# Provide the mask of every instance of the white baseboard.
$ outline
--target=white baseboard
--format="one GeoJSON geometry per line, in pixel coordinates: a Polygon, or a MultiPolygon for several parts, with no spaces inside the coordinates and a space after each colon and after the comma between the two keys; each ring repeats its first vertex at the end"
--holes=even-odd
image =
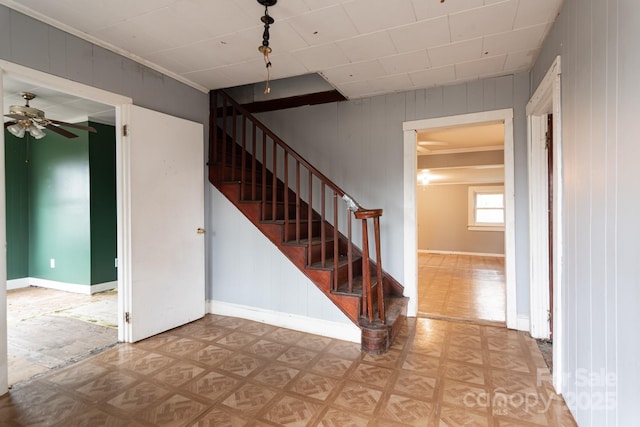
{"type": "Polygon", "coordinates": [[[118,281],[113,281],[109,282],[105,282],[97,284],[92,285],[90,286],[91,290],[90,289],[91,294],[93,294],[109,290],[116,289],[117,289],[118,285],[118,281]]]}
{"type": "Polygon", "coordinates": [[[472,256],[482,256],[501,257],[505,257],[505,254],[489,253],[471,252],[453,251],[431,250],[425,250],[419,249],[418,252],[419,253],[445,254],[465,255],[472,256]]]}
{"type": "Polygon", "coordinates": [[[353,324],[342,323],[307,317],[299,315],[275,311],[254,307],[219,301],[207,300],[206,304],[207,312],[209,313],[246,319],[295,330],[347,341],[361,343],[361,332],[360,328],[353,324]]]}
{"type": "Polygon", "coordinates": [[[11,290],[16,289],[25,288],[30,286],[29,279],[30,278],[18,278],[20,279],[15,279],[7,280],[7,290],[11,290]]]}
{"type": "Polygon", "coordinates": [[[529,316],[525,315],[518,315],[517,318],[516,325],[516,329],[522,331],[530,331],[530,321],[529,316]]]}
{"type": "Polygon", "coordinates": [[[27,280],[27,286],[34,286],[70,292],[90,295],[96,293],[116,288],[118,285],[117,281],[108,282],[92,285],[77,284],[30,277],[31,278],[17,279],[19,280],[27,280]]]}

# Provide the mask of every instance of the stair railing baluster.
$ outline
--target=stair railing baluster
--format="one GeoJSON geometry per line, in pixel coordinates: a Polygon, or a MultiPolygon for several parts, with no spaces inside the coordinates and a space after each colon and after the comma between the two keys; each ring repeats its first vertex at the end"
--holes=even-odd
{"type": "Polygon", "coordinates": [[[374,224],[374,237],[376,248],[377,266],[376,277],[377,281],[378,317],[383,324],[385,322],[384,297],[384,292],[382,280],[382,274],[380,254],[379,218],[382,214],[382,209],[366,209],[360,208],[354,212],[355,218],[362,221],[362,234],[363,258],[362,262],[363,274],[363,304],[364,314],[371,324],[374,321],[373,300],[369,254],[368,231],[367,220],[372,217],[374,224]]]}
{"type": "Polygon", "coordinates": [[[296,197],[296,219],[295,217],[296,223],[295,227],[296,239],[296,243],[299,244],[301,237],[301,212],[300,193],[301,189],[300,172],[300,162],[296,159],[296,191],[295,189],[296,197]]]}
{"type": "Polygon", "coordinates": [[[323,268],[326,267],[326,227],[324,227],[326,215],[325,198],[325,185],[323,181],[321,184],[321,196],[320,194],[321,200],[321,234],[320,238],[321,252],[321,264],[323,268]]]}
{"type": "Polygon", "coordinates": [[[368,318],[369,322],[373,322],[371,294],[371,288],[370,267],[368,241],[368,234],[366,219],[362,221],[362,252],[363,250],[362,267],[363,271],[362,274],[363,280],[362,287],[363,309],[363,315],[368,318]]]}
{"type": "Polygon", "coordinates": [[[378,309],[378,313],[379,319],[383,325],[385,324],[386,316],[385,312],[384,299],[384,291],[382,270],[381,263],[381,254],[380,231],[379,216],[375,216],[373,219],[374,223],[374,235],[376,250],[376,258],[377,270],[376,268],[377,279],[376,288],[377,286],[378,309]]]}
{"type": "Polygon", "coordinates": [[[338,286],[338,275],[339,257],[339,253],[338,216],[338,197],[334,190],[333,193],[333,253],[334,265],[333,286],[333,290],[337,292],[338,286]]]}
{"type": "Polygon", "coordinates": [[[218,137],[218,96],[217,92],[213,92],[213,101],[210,103],[212,104],[210,108],[213,119],[213,126],[210,126],[209,134],[213,136],[213,148],[214,149],[210,150],[209,156],[210,162],[216,163],[218,159],[218,146],[219,142],[218,137]]]}
{"type": "Polygon", "coordinates": [[[236,147],[238,146],[237,141],[237,112],[235,108],[233,108],[232,113],[232,136],[231,159],[231,181],[235,181],[236,167],[236,147]]]}
{"type": "Polygon", "coordinates": [[[261,204],[262,208],[261,210],[262,220],[266,219],[266,185],[267,178],[266,177],[267,170],[266,169],[266,145],[267,137],[266,133],[262,130],[262,159],[261,163],[262,167],[262,175],[261,198],[262,202],[261,204]]]}
{"type": "Polygon", "coordinates": [[[351,211],[347,208],[347,223],[348,231],[347,229],[348,234],[347,239],[348,240],[347,245],[347,252],[348,274],[348,289],[349,293],[353,293],[353,252],[352,229],[352,224],[351,211]]]}
{"type": "Polygon", "coordinates": [[[256,147],[256,127],[255,122],[252,127],[252,149],[251,156],[252,154],[251,179],[251,200],[254,201],[257,199],[256,190],[257,173],[256,168],[256,160],[257,156],[256,147]]]}
{"type": "Polygon", "coordinates": [[[313,196],[312,192],[313,176],[310,170],[307,169],[308,173],[308,205],[307,220],[308,226],[307,243],[307,262],[309,266],[313,263],[312,256],[312,212],[313,212],[312,208],[313,196]]]}
{"type": "Polygon", "coordinates": [[[285,208],[284,213],[284,241],[287,242],[289,241],[289,194],[288,171],[288,155],[285,151],[283,154],[284,158],[283,159],[284,177],[283,175],[284,183],[284,204],[285,208]]]}
{"type": "Polygon", "coordinates": [[[245,200],[245,193],[246,171],[245,172],[246,164],[246,117],[244,114],[242,117],[242,137],[241,170],[241,176],[240,183],[241,181],[240,194],[241,200],[245,200]]]}
{"type": "Polygon", "coordinates": [[[226,155],[227,141],[226,136],[228,135],[227,130],[227,98],[223,96],[223,109],[222,132],[223,136],[222,145],[222,181],[226,180],[225,170],[227,163],[226,155]]]}
{"type": "Polygon", "coordinates": [[[273,156],[272,163],[272,215],[271,219],[275,221],[277,218],[277,144],[273,140],[272,158],[273,156]]]}

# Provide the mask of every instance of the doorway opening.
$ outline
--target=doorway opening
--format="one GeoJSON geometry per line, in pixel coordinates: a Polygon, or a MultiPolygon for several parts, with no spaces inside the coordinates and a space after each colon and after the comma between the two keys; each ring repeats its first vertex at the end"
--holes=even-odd
{"type": "Polygon", "coordinates": [[[418,314],[422,316],[492,324],[504,327],[505,319],[504,223],[504,123],[498,121],[417,131],[417,186],[418,264],[418,314]]]}
{"type": "Polygon", "coordinates": [[[562,163],[561,66],[561,58],[557,56],[526,106],[528,134],[529,202],[529,241],[530,321],[530,332],[533,338],[545,340],[550,339],[553,332],[553,347],[547,349],[552,356],[548,362],[549,367],[553,366],[552,374],[554,387],[558,390],[562,390],[563,330],[563,291],[562,287],[563,267],[563,186],[562,163]]]}
{"type": "MultiPolygon", "coordinates": [[[[71,128],[75,137],[71,138],[68,133],[44,130],[44,139],[36,141],[28,135],[11,135],[6,130],[3,136],[5,161],[2,170],[6,192],[7,272],[6,313],[7,341],[0,344],[1,360],[7,360],[6,386],[14,386],[52,369],[62,367],[116,344],[119,336],[117,252],[116,133],[116,107],[76,95],[64,86],[51,88],[43,74],[3,62],[0,69],[3,114],[7,112],[10,105],[22,105],[21,92],[27,92],[39,95],[30,106],[43,111],[46,118],[71,123],[80,123],[96,128],[96,134],[71,128]]],[[[4,382],[4,373],[0,373],[0,384],[4,382]]]]}
{"type": "MultiPolygon", "coordinates": [[[[476,321],[498,322],[512,329],[519,329],[516,315],[514,189],[513,166],[513,114],[511,109],[500,110],[408,122],[404,122],[405,244],[405,254],[414,254],[405,256],[405,288],[412,299],[409,308],[409,315],[421,314],[420,301],[430,297],[420,290],[420,258],[425,251],[434,253],[424,262],[446,267],[454,262],[466,276],[481,275],[495,280],[493,286],[485,281],[485,288],[495,288],[486,292],[487,300],[496,296],[495,290],[505,289],[500,297],[504,304],[492,309],[499,311],[502,316],[486,316],[482,313],[472,313],[468,302],[454,316],[444,310],[444,316],[476,321]],[[493,235],[494,244],[498,240],[498,246],[479,250],[463,246],[459,249],[430,247],[429,236],[423,232],[424,222],[420,216],[421,204],[428,205],[428,199],[422,200],[421,192],[443,193],[442,189],[455,186],[458,193],[465,192],[464,207],[458,207],[458,215],[464,210],[464,229],[468,231],[485,230],[477,233],[494,233],[498,228],[504,230],[501,234],[493,235]],[[454,137],[449,143],[445,135],[441,138],[424,138],[420,146],[421,133],[457,130],[475,127],[493,127],[501,136],[498,141],[491,143],[477,143],[475,151],[482,154],[465,153],[469,148],[456,152],[454,145],[458,138],[454,137]],[[477,195],[489,195],[488,200],[495,200],[495,192],[500,194],[500,206],[486,205],[490,209],[481,214],[481,220],[474,224],[469,213],[477,213],[477,195]],[[459,176],[448,184],[432,185],[439,172],[447,172],[446,176],[459,176]],[[425,161],[419,159],[419,151],[441,152],[439,156],[429,156],[430,167],[425,167],[425,161]],[[435,176],[426,187],[418,181],[424,169],[435,176]],[[485,214],[502,216],[503,224],[486,224],[485,214]],[[485,157],[481,162],[477,157],[485,157]]],[[[452,294],[452,284],[461,283],[461,278],[456,276],[455,270],[443,269],[441,279],[449,282],[448,289],[441,293],[442,308],[446,310],[447,298],[455,303],[458,296],[452,294]]],[[[468,238],[454,236],[450,230],[437,238],[443,243],[436,244],[442,247],[457,237],[464,246],[470,242],[468,238]]],[[[431,204],[436,210],[451,207],[451,203],[441,201],[431,204]]],[[[480,291],[467,288],[469,296],[480,291]]],[[[437,270],[431,277],[438,278],[437,270]]],[[[438,226],[439,233],[443,227],[438,226]]]]}

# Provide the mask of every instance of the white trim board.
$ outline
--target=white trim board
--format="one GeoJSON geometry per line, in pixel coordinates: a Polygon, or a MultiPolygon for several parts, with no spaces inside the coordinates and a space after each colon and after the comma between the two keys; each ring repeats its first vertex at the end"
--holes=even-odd
{"type": "Polygon", "coordinates": [[[17,279],[13,279],[7,280],[7,284],[6,288],[7,290],[11,290],[25,288],[30,286],[29,278],[21,278],[17,279]]]}
{"type": "Polygon", "coordinates": [[[477,123],[504,121],[505,213],[505,255],[506,299],[506,324],[508,328],[518,329],[516,298],[515,245],[515,197],[514,162],[513,109],[506,109],[436,118],[403,122],[404,196],[404,254],[416,254],[416,256],[404,256],[404,274],[405,294],[410,297],[407,316],[416,316],[418,292],[417,279],[417,214],[416,193],[417,183],[415,178],[417,173],[417,131],[425,129],[448,127],[477,123]]]}
{"type": "Polygon", "coordinates": [[[517,318],[517,330],[526,331],[528,331],[530,327],[530,320],[529,316],[523,315],[518,315],[517,318]]]}
{"type": "Polygon", "coordinates": [[[486,253],[474,252],[452,251],[442,250],[429,250],[431,249],[424,250],[420,249],[417,253],[422,253],[445,254],[459,255],[478,256],[501,257],[505,257],[505,254],[486,253]]]}
{"type": "Polygon", "coordinates": [[[564,228],[563,183],[562,130],[561,97],[561,59],[558,55],[526,106],[529,171],[529,212],[530,230],[529,234],[530,246],[530,333],[535,338],[545,338],[549,336],[549,326],[547,318],[549,307],[549,262],[547,181],[548,181],[544,132],[547,126],[546,120],[549,113],[553,115],[553,223],[553,318],[553,384],[556,390],[562,391],[564,342],[563,327],[563,274],[564,228]]]}
{"type": "Polygon", "coordinates": [[[353,324],[335,322],[298,315],[231,303],[221,301],[207,300],[206,305],[206,312],[213,314],[242,318],[281,327],[308,333],[357,343],[361,343],[361,332],[360,328],[353,324]]]}

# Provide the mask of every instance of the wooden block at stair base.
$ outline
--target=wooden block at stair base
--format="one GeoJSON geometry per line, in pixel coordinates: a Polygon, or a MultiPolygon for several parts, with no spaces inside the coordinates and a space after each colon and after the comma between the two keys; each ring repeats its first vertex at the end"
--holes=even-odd
{"type": "Polygon", "coordinates": [[[369,354],[378,355],[386,353],[390,347],[391,343],[388,326],[384,326],[378,327],[363,327],[361,337],[361,350],[369,354]]]}

